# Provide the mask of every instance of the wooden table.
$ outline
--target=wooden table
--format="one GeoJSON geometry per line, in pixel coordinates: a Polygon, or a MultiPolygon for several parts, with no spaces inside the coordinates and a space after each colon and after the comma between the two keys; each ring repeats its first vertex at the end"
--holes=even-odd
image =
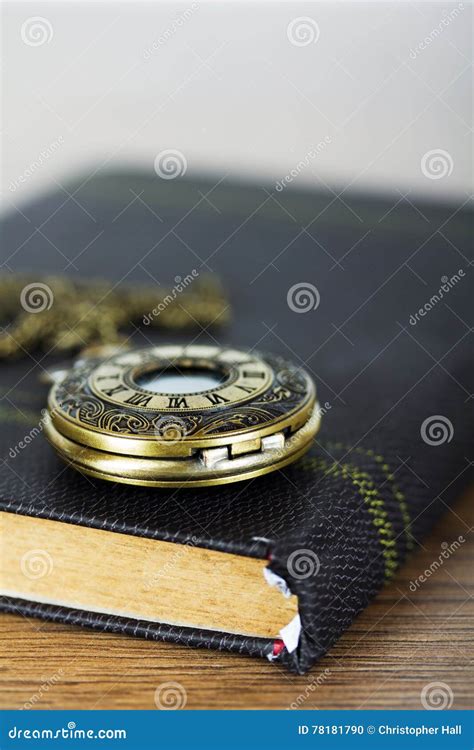
{"type": "Polygon", "coordinates": [[[392,584],[381,593],[325,657],[305,677],[294,676],[263,660],[164,644],[6,615],[0,617],[1,652],[6,655],[1,672],[2,708],[34,707],[44,709],[154,709],[155,688],[167,682],[178,682],[185,691],[188,709],[289,708],[422,708],[420,695],[424,686],[436,682],[445,682],[453,696],[452,708],[459,709],[470,707],[467,665],[473,660],[472,628],[473,603],[471,594],[473,545],[471,534],[473,490],[444,515],[423,547],[406,565],[392,584]],[[450,544],[460,536],[467,540],[413,593],[409,584],[438,558],[444,541],[450,544]]]}

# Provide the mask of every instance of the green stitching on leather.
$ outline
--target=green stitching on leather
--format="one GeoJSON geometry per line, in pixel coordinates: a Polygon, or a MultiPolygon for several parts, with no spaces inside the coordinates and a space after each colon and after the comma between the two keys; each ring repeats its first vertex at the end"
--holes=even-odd
{"type": "Polygon", "coordinates": [[[332,475],[351,481],[357,488],[367,507],[378,535],[384,559],[385,575],[385,581],[389,581],[395,573],[398,567],[398,554],[392,525],[389,519],[383,500],[379,494],[374,482],[368,473],[350,464],[329,463],[323,458],[310,456],[306,456],[301,459],[301,465],[314,469],[323,469],[327,475],[332,475]]]}
{"type": "Polygon", "coordinates": [[[360,454],[368,456],[374,459],[380,466],[386,479],[390,484],[392,494],[399,506],[403,522],[403,526],[407,550],[411,551],[414,546],[414,542],[411,527],[411,518],[405,496],[395,481],[391,468],[384,457],[371,449],[367,449],[360,446],[351,447],[340,442],[328,442],[324,444],[329,448],[333,448],[339,450],[354,451],[360,454]]]}

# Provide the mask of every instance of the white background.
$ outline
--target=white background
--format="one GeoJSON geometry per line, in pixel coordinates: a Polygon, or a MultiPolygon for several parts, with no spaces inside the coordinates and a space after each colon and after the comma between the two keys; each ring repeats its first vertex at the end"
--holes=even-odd
{"type": "Polygon", "coordinates": [[[185,156],[188,173],[230,174],[270,184],[285,177],[325,136],[332,141],[297,176],[292,185],[419,194],[435,199],[463,201],[470,189],[472,8],[468,3],[344,3],[202,2],[178,28],[176,22],[192,2],[181,3],[65,2],[6,3],[3,7],[3,192],[6,205],[17,205],[69,178],[88,174],[99,166],[115,168],[131,163],[152,171],[156,155],[164,149],[178,149],[185,156]],[[317,23],[319,37],[303,47],[291,43],[287,34],[289,22],[304,15],[317,23]],[[441,149],[449,154],[452,171],[439,179],[426,178],[420,166],[424,153],[441,149]],[[37,47],[24,42],[21,31],[28,18],[40,16],[52,26],[52,38],[37,47]],[[436,36],[431,34],[455,7],[461,11],[436,36]],[[61,145],[36,168],[41,153],[56,141],[61,145]],[[430,33],[433,40],[413,57],[413,51],[430,33]]]}

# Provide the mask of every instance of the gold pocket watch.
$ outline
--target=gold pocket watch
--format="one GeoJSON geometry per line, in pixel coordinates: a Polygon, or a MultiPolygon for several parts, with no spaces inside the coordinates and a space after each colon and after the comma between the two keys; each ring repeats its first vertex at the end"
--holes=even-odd
{"type": "Polygon", "coordinates": [[[256,477],[283,467],[299,458],[310,446],[320,424],[320,415],[314,383],[306,372],[278,356],[250,353],[234,349],[200,345],[178,346],[174,345],[122,351],[106,356],[80,357],[71,369],[58,376],[49,394],[45,434],[59,455],[81,473],[109,481],[154,487],[193,487],[224,484],[256,477]]]}

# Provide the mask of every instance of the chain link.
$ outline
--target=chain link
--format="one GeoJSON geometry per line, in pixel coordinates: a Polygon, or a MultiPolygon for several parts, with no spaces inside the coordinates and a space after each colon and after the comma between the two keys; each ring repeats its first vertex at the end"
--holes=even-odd
{"type": "Polygon", "coordinates": [[[113,344],[121,341],[126,330],[139,323],[169,331],[225,324],[229,318],[229,305],[218,280],[214,276],[190,277],[189,287],[183,282],[171,288],[141,285],[117,285],[98,280],[75,280],[63,277],[50,276],[34,280],[21,275],[12,274],[0,277],[0,333],[0,360],[15,358],[36,350],[60,352],[71,352],[92,344],[113,344]]]}

